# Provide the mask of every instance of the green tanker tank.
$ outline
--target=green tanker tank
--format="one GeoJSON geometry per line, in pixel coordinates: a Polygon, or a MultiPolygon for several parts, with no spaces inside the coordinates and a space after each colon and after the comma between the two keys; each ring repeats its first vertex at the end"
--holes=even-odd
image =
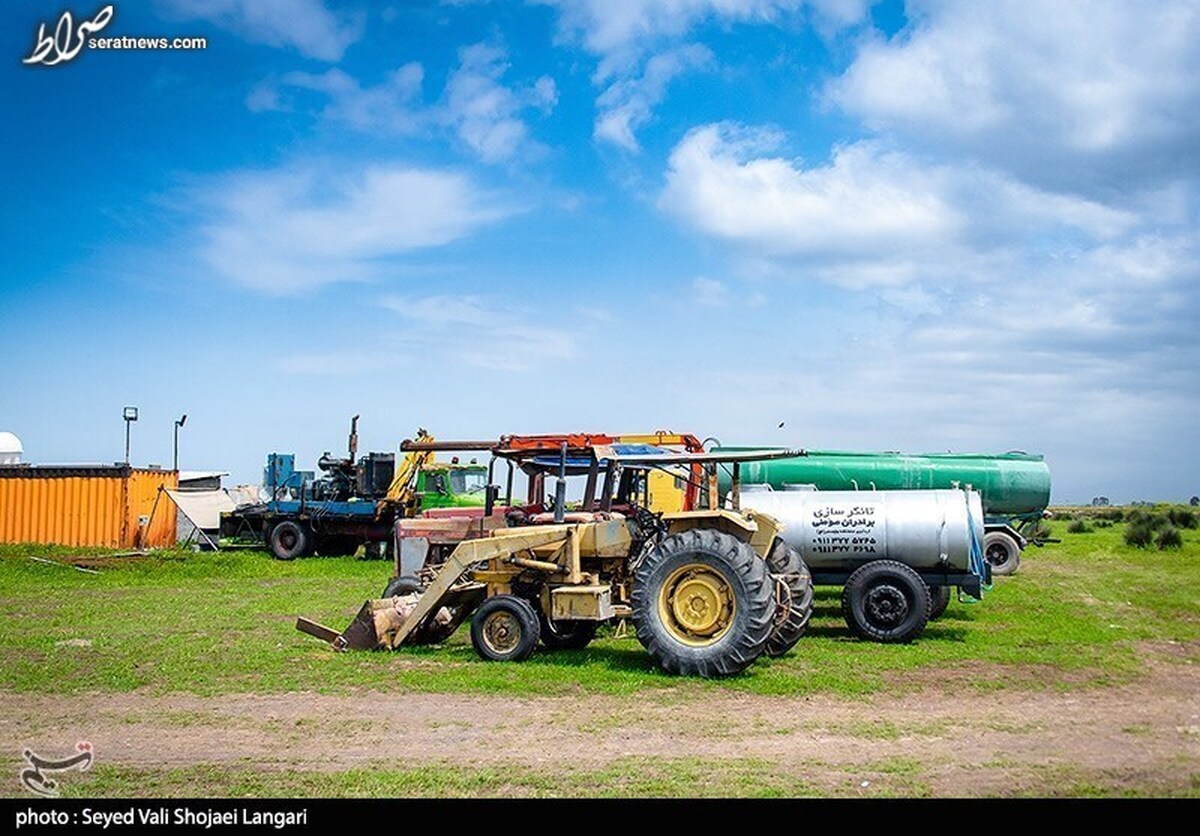
{"type": "MultiPolygon", "coordinates": [[[[981,494],[989,545],[989,560],[1000,575],[1012,572],[1019,563],[1019,554],[1027,542],[1022,533],[1041,518],[1050,501],[1051,474],[1042,456],[1015,452],[1000,454],[932,454],[870,453],[810,450],[807,456],[741,464],[740,474],[743,485],[766,484],[779,491],[792,486],[812,486],[819,490],[887,490],[972,488],[981,494]]],[[[723,495],[729,488],[730,473],[721,473],[720,488],[723,495]]],[[[731,451],[780,448],[724,447],[717,451],[731,451]]]]}

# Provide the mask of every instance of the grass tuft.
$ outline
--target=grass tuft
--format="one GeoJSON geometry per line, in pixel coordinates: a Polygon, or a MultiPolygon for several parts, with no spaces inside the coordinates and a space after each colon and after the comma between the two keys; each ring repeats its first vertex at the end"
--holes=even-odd
{"type": "Polygon", "coordinates": [[[1174,527],[1168,526],[1160,531],[1155,539],[1155,544],[1159,550],[1174,549],[1181,549],[1183,545],[1183,540],[1180,531],[1174,527]]]}

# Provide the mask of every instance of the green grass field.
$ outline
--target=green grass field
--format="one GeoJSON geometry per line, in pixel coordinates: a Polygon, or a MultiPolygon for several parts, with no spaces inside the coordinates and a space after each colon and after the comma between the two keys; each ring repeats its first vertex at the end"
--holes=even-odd
{"type": "Polygon", "coordinates": [[[333,653],[323,644],[294,630],[295,617],[302,614],[341,629],[366,599],[378,595],[388,578],[389,565],[335,557],[279,562],[260,552],[168,553],[144,559],[112,558],[94,575],[27,559],[69,553],[51,548],[0,546],[0,689],[12,692],[75,693],[84,691],[219,694],[305,691],[348,693],[363,689],[527,695],[654,693],[712,689],[767,694],[829,693],[851,695],[931,684],[913,672],[925,671],[971,688],[1084,688],[1120,683],[1138,675],[1148,643],[1200,640],[1200,531],[1184,531],[1184,548],[1166,551],[1134,549],[1121,542],[1122,525],[1071,535],[1059,521],[1052,524],[1062,543],[1028,551],[1019,575],[999,579],[981,604],[957,603],[913,645],[885,646],[852,640],[841,620],[837,590],[819,589],[812,627],[794,651],[781,659],[760,659],[744,675],[725,681],[684,680],[658,672],[633,636],[606,633],[584,652],[539,652],[525,664],[485,664],[475,656],[464,628],[444,646],[405,649],[395,653],[333,653]]]}

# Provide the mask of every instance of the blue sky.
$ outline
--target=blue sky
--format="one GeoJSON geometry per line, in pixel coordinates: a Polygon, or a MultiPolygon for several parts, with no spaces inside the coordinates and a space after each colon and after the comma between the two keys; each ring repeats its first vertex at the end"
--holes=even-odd
{"type": "Polygon", "coordinates": [[[55,3],[16,2],[1,33],[5,221],[0,229],[0,349],[7,361],[0,427],[21,436],[30,462],[117,461],[123,453],[122,405],[138,404],[134,460],[170,464],[172,420],[186,411],[181,466],[231,470],[236,481],[256,481],[267,450],[294,450],[304,462],[342,447],[349,415],[362,414],[362,449],[391,449],[420,425],[443,437],[494,437],[504,432],[684,430],[734,443],[773,443],[819,448],[1043,452],[1052,466],[1056,501],[1182,499],[1199,492],[1197,199],[1200,176],[1200,7],[1196,2],[877,2],[862,0],[569,0],[371,4],[325,0],[158,0],[118,3],[100,36],[205,37],[205,50],[91,50],[54,67],[26,66],[39,24],[91,17],[102,6],[55,3]]]}

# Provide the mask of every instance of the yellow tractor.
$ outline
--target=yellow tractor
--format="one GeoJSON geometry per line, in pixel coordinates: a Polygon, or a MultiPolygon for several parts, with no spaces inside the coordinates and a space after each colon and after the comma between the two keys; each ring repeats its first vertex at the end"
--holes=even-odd
{"type": "MultiPolygon", "coordinates": [[[[770,516],[738,510],[736,477],[729,507],[719,508],[716,496],[708,492],[708,507],[655,514],[643,505],[649,473],[667,467],[698,473],[715,472],[716,464],[747,461],[803,454],[798,451],[726,453],[676,452],[648,446],[611,443],[607,436],[508,437],[490,446],[495,460],[507,460],[527,475],[530,501],[513,503],[510,484],[505,503],[497,503],[500,488],[490,485],[484,515],[462,520],[402,520],[397,523],[397,554],[415,556],[423,578],[407,592],[367,602],[349,627],[341,633],[300,618],[297,628],[330,642],[336,649],[394,649],[406,644],[440,643],[470,616],[472,645],[484,660],[526,660],[540,643],[550,649],[583,648],[603,623],[628,618],[649,654],[668,672],[709,677],[738,674],[763,653],[785,654],[803,634],[813,607],[810,577],[798,553],[779,538],[780,525],[770,516]],[[567,478],[583,477],[582,497],[567,505],[567,478]],[[541,497],[546,476],[557,476],[553,497],[541,497]]],[[[482,449],[481,443],[419,442],[406,442],[401,449],[482,449]]]]}

